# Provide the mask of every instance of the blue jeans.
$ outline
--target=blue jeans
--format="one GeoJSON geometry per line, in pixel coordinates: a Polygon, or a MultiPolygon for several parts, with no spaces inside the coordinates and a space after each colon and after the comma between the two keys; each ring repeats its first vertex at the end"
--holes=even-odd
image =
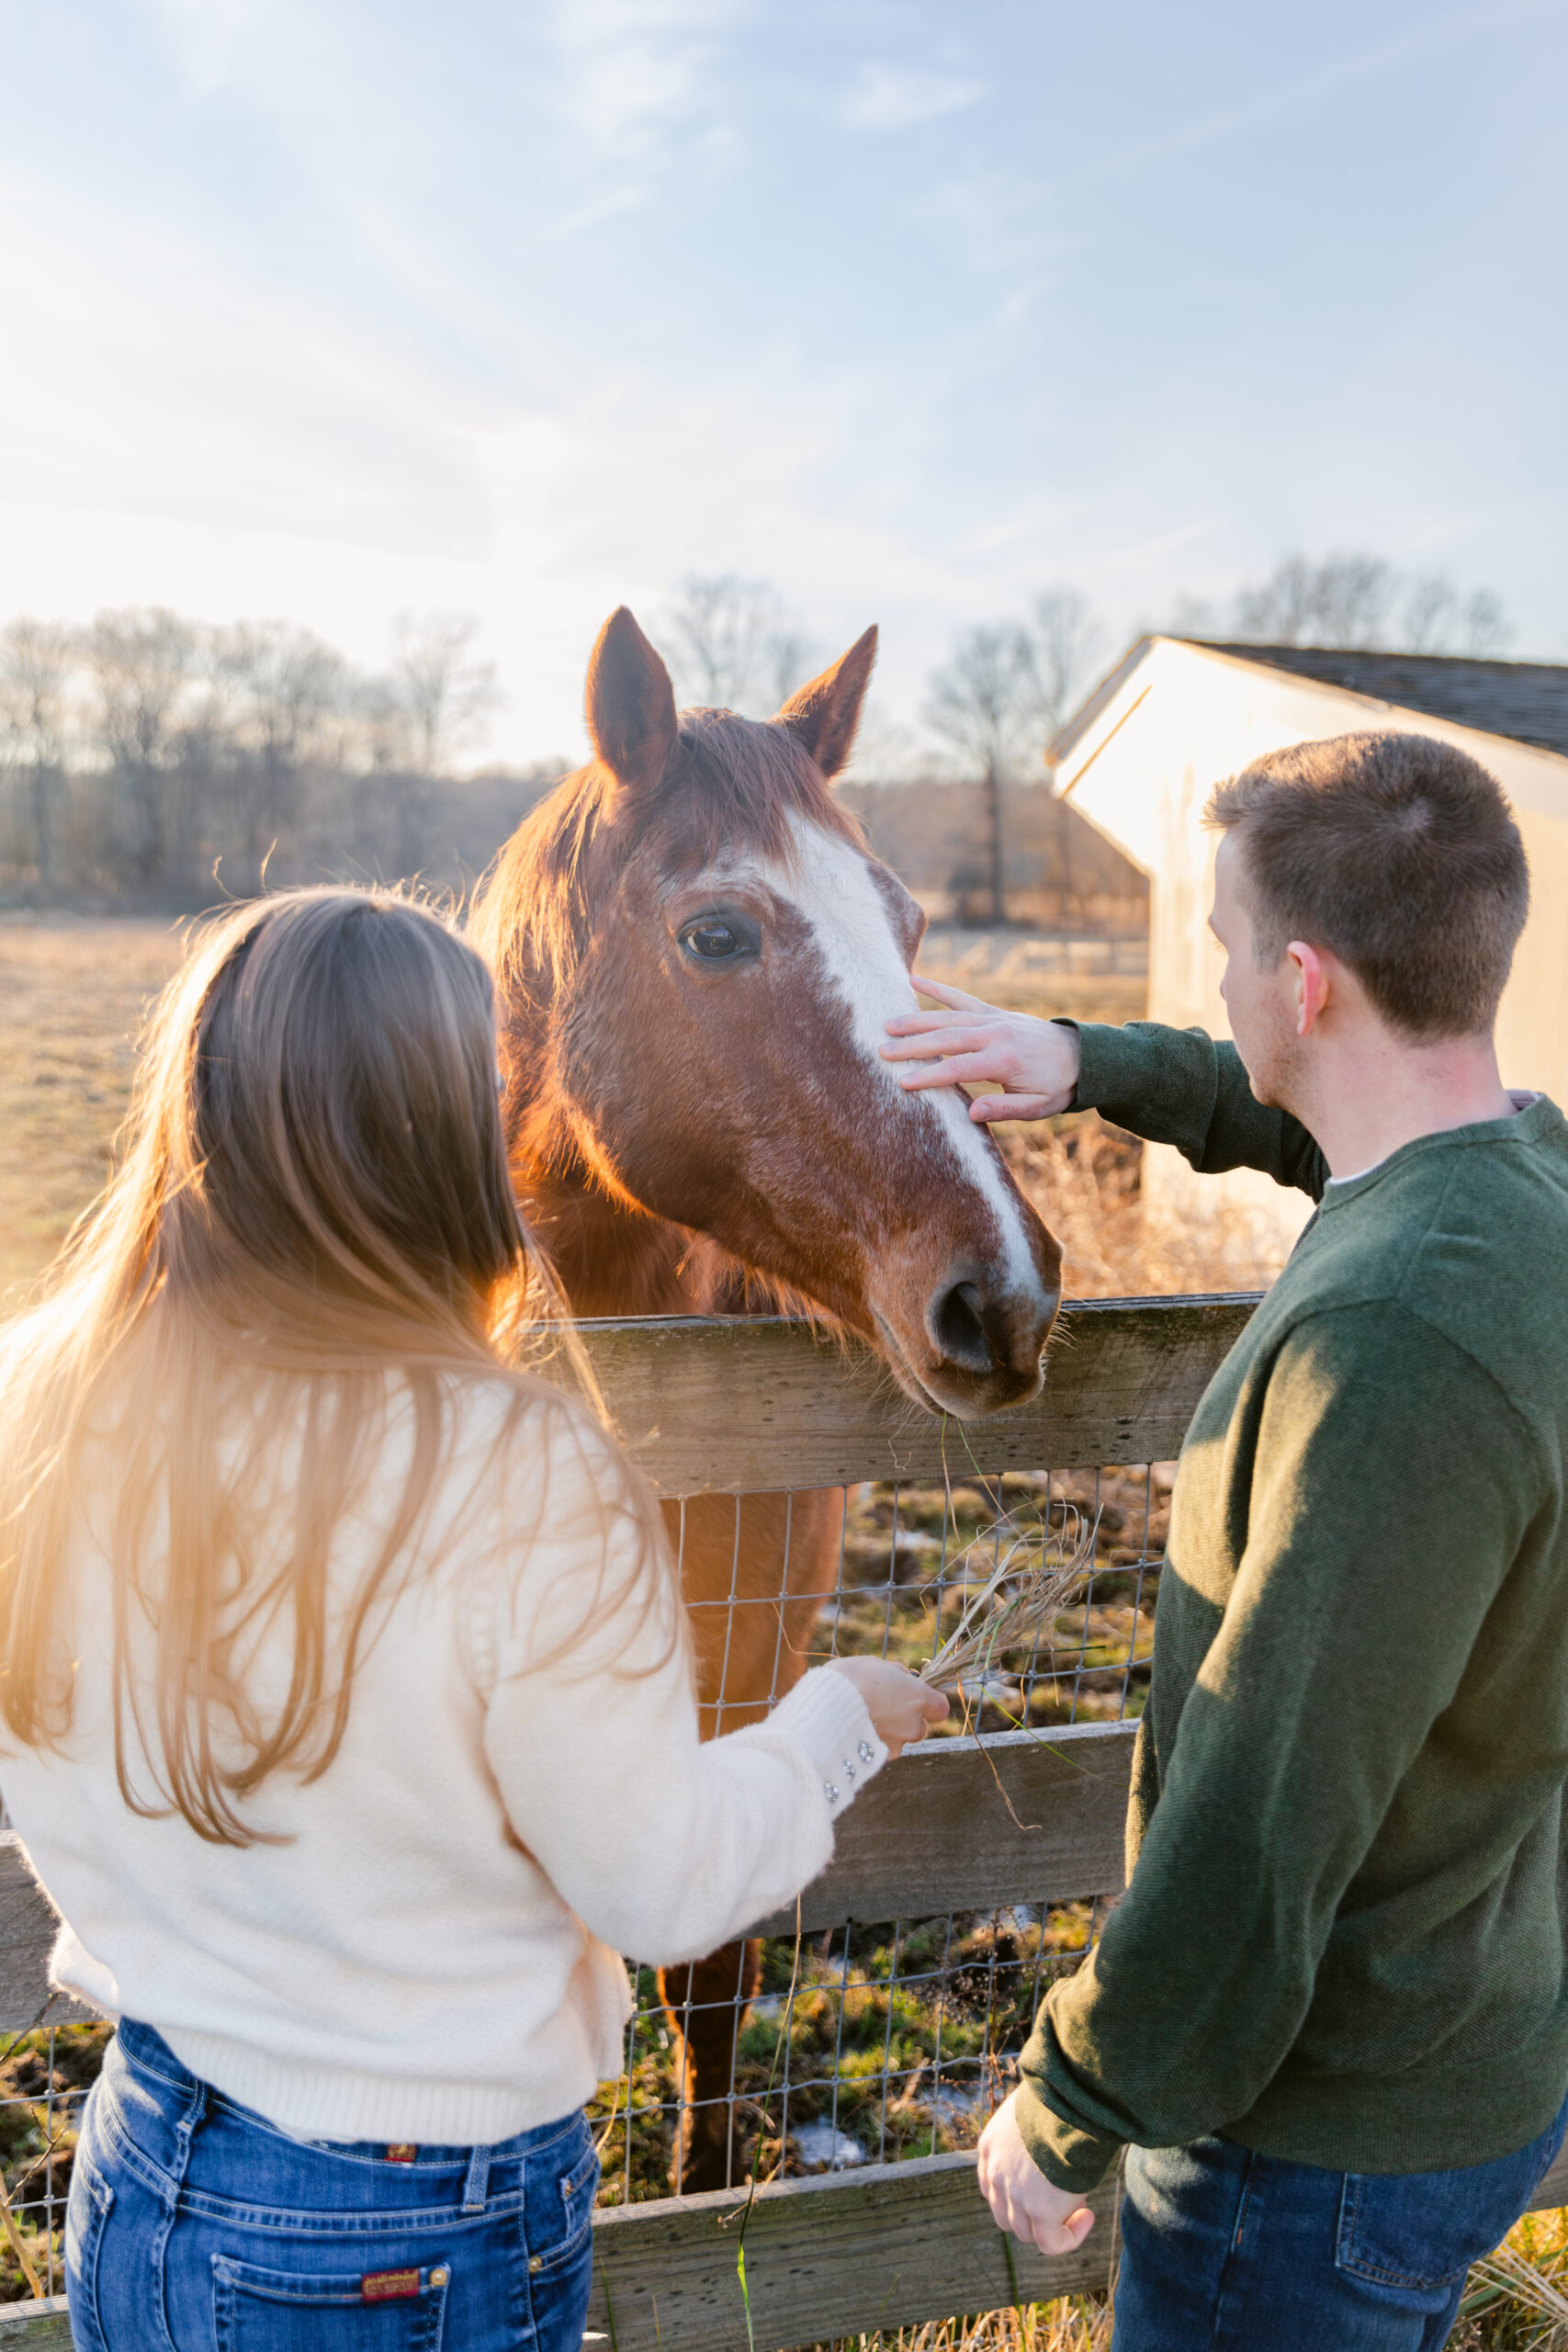
{"type": "Polygon", "coordinates": [[[297,2142],[191,2075],[151,2028],[123,2023],[86,2105],[69,2193],[64,2269],[76,2352],[579,2352],[592,2264],[591,2219],[600,2165],[581,2111],[487,2148],[297,2142]]]}
{"type": "Polygon", "coordinates": [[[1121,2209],[1122,2252],[1116,2289],[1112,2352],[1438,2352],[1451,2332],[1470,2264],[1502,2242],[1563,2141],[1568,2101],[1554,2123],[1537,2140],[1512,2154],[1477,2166],[1416,2175],[1357,2175],[1274,2159],[1215,2136],[1185,2148],[1128,2152],[1121,2209]]]}

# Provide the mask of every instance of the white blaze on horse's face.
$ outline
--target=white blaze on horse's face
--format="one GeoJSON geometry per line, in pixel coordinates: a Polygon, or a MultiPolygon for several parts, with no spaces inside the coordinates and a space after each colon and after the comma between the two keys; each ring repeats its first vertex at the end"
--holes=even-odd
{"type": "Polygon", "coordinates": [[[969,1415],[1023,1401],[1041,1385],[1041,1352],[1057,1305],[1060,1254],[1008,1176],[991,1137],[969,1118],[967,1100],[953,1088],[907,1091],[882,1054],[887,1018],[918,1006],[889,901],[865,856],[850,842],[796,816],[792,856],[759,865],[758,877],[803,919],[826,978],[844,1009],[858,1077],[886,1128],[890,1155],[905,1162],[922,1214],[916,1232],[886,1241],[867,1271],[868,1303],[897,1374],[926,1403],[969,1415]]]}

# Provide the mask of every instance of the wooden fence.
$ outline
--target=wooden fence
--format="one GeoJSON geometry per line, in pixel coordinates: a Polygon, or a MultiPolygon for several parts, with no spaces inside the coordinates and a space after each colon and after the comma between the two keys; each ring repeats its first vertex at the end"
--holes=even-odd
{"type": "MultiPolygon", "coordinates": [[[[843,1819],[832,1864],[801,1898],[805,1930],[1111,1894],[1122,1886],[1122,1830],[1134,1726],[1115,1722],[942,1741],[886,1770],[843,1819]]],[[[800,1326],[764,1319],[585,1324],[583,1333],[623,1437],[668,1496],[940,1476],[942,1426],[906,1402],[866,1352],[818,1340],[800,1326]]],[[[974,2183],[974,2156],[962,2153],[763,2185],[750,2201],[745,2237],[751,2339],[761,2352],[1105,2287],[1113,2253],[1113,2181],[1094,2197],[1100,2222],[1077,2254],[1053,2263],[999,2235],[974,2183]]],[[[1176,1454],[1197,1400],[1252,1309],[1251,1297],[1082,1303],[1064,1310],[1043,1397],[973,1432],[987,1471],[1163,1461],[1176,1454]]],[[[618,2352],[732,2352],[749,2340],[735,2251],[745,2195],[733,2191],[620,2205],[595,2213],[596,2272],[589,2330],[618,2352]]],[[[46,1962],[54,1923],[10,1838],[0,1844],[0,2030],[24,2030],[47,2005],[46,1962]]],[[[0,2309],[0,2352],[20,2330],[30,2352],[67,2341],[62,2298],[0,2309]]],[[[1568,2204],[1568,2157],[1542,2183],[1537,2205],[1568,2204]]],[[[793,1913],[758,1923],[760,1933],[793,1932],[793,1913]]],[[[85,2014],[56,2000],[50,2020],[85,2014]]]]}

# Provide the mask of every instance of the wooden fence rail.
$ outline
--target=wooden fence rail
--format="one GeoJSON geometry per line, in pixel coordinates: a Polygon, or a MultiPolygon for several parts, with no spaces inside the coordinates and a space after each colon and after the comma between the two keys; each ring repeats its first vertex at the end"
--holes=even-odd
{"type": "Polygon", "coordinates": [[[976,1466],[988,1474],[1167,1460],[1176,1455],[1197,1402],[1256,1305],[1254,1294],[1075,1304],[1063,1308],[1048,1354],[1044,1391],[1032,1405],[967,1426],[924,1410],[903,1396],[873,1352],[857,1342],[815,1338],[807,1328],[782,1319],[651,1318],[632,1322],[587,1321],[580,1327],[613,1416],[628,1447],[666,1496],[848,1485],[865,1480],[958,1478],[976,1466]]]}
{"type": "MultiPolygon", "coordinates": [[[[621,1433],[663,1494],[672,1496],[1023,1470],[1084,1468],[1174,1457],[1199,1397],[1253,1308],[1250,1295],[1076,1305],[1063,1311],[1043,1395],[1028,1408],[966,1430],[923,1414],[903,1398],[870,1353],[778,1319],[587,1323],[581,1330],[621,1433]]],[[[833,1863],[800,1899],[805,1931],[1109,1894],[1122,1885],[1122,1833],[1134,1725],[1094,1724],[936,1743],[886,1770],[843,1820],[833,1863]]],[[[761,2186],[746,2222],[747,2274],[755,2352],[763,2352],[1105,2286],[1112,2250],[1112,2184],[1096,2194],[1099,2224],[1077,2255],[1052,2263],[1001,2239],[973,2182],[974,2157],[962,2154],[761,2186]]],[[[622,2352],[733,2352],[749,2339],[735,2257],[741,2199],[728,2191],[610,2208],[595,2214],[596,2268],[591,2330],[622,2352]]],[[[11,1836],[0,1838],[0,2030],[22,2030],[48,2004],[47,1958],[55,1923],[11,1836]]],[[[0,2310],[0,2352],[65,2352],[64,2299],[0,2310]]],[[[1538,2205],[1568,2203],[1568,2159],[1542,2182],[1538,2205]]],[[[757,1925],[772,1935],[794,1931],[794,1908],[757,1925]]],[[[87,2014],[56,1998],[50,2021],[87,2014]]]]}

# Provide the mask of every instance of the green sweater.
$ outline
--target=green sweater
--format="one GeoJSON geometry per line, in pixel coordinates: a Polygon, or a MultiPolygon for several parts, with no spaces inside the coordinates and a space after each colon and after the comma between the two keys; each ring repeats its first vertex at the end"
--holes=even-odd
{"type": "Polygon", "coordinates": [[[1200,1170],[1255,1165],[1322,1198],[1316,1216],[1200,1404],[1180,1457],[1157,1609],[1153,1684],[1138,1736],[1127,1837],[1130,1888],[1083,1967],[1051,1991],[1023,2054],[1019,2120],[1035,2160],[1059,2188],[1092,2188],[1125,2143],[1174,2146],[1216,2132],[1268,2154],[1343,2170],[1410,2173],[1482,2163],[1524,2145],[1552,2120],[1568,2085],[1568,1131],[1551,1102],[1405,1145],[1368,1173],[1325,1190],[1323,1157],[1298,1122],[1254,1102],[1234,1047],[1194,1031],[1083,1026],[1078,1104],[1179,1149],[1200,1170]]]}

